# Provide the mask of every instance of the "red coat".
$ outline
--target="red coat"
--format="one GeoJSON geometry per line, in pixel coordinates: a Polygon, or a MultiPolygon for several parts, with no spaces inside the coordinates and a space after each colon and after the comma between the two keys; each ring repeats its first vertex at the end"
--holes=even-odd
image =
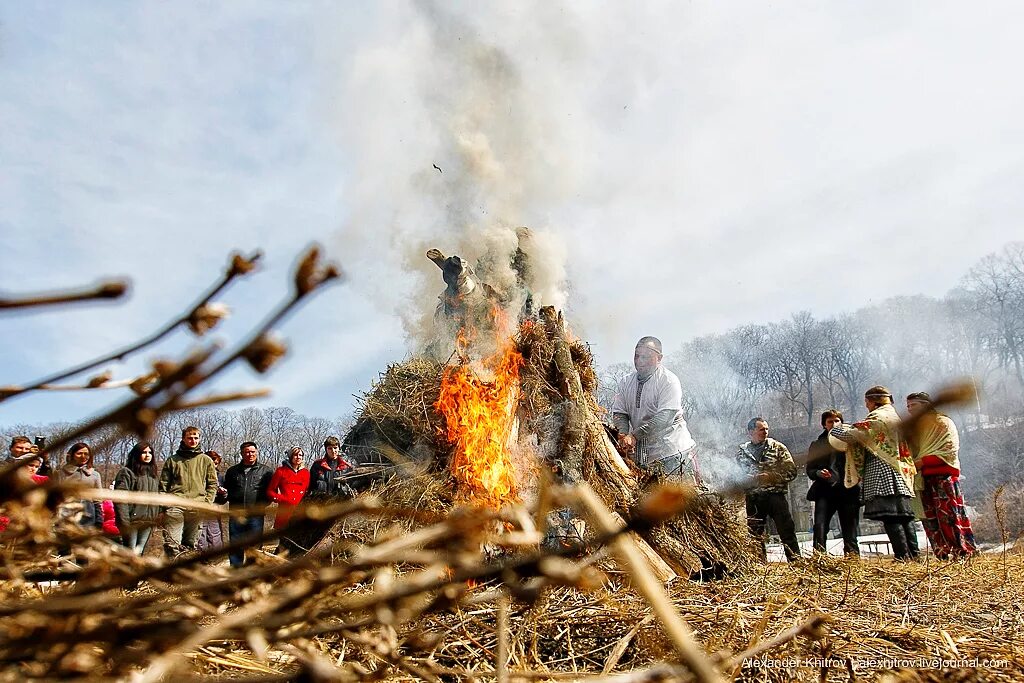
{"type": "Polygon", "coordinates": [[[102,528],[104,533],[111,536],[118,536],[120,533],[116,522],[114,502],[107,500],[101,501],[103,519],[102,528]]]}
{"type": "MultiPolygon", "coordinates": [[[[0,532],[6,531],[9,525],[10,518],[6,516],[0,516],[0,532]]],[[[42,484],[48,481],[48,477],[44,475],[32,474],[31,477],[36,484],[42,484]]]]}
{"type": "Polygon", "coordinates": [[[294,508],[303,498],[309,487],[310,473],[308,469],[304,467],[296,471],[286,461],[273,474],[267,489],[267,494],[270,500],[278,503],[279,507],[274,524],[275,529],[283,527],[289,520],[294,508]]]}

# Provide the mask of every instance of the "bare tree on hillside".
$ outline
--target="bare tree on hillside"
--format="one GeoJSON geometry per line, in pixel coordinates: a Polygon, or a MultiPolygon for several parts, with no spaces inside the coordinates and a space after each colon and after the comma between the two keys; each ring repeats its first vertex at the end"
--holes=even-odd
{"type": "Polygon", "coordinates": [[[999,364],[991,349],[991,337],[976,293],[958,287],[950,293],[944,301],[947,311],[948,326],[946,332],[945,352],[951,356],[951,364],[955,369],[954,374],[971,377],[977,386],[977,399],[971,407],[976,427],[982,425],[983,401],[989,403],[991,392],[990,388],[999,364]]]}
{"type": "Polygon", "coordinates": [[[180,441],[182,431],[189,426],[196,426],[202,433],[202,449],[207,450],[215,450],[222,453],[230,452],[234,439],[231,416],[226,410],[218,408],[201,408],[186,410],[167,416],[164,430],[160,434],[167,448],[168,455],[176,450],[180,441]]]}
{"type": "Polygon", "coordinates": [[[321,417],[305,417],[302,421],[302,426],[305,439],[305,448],[308,459],[318,458],[322,451],[322,446],[325,440],[335,432],[334,424],[331,421],[321,417]]]}
{"type": "Polygon", "coordinates": [[[247,441],[255,442],[261,449],[266,446],[263,439],[266,428],[266,419],[262,410],[254,407],[248,407],[233,413],[234,431],[238,445],[247,441]]]}
{"type": "Polygon", "coordinates": [[[748,381],[736,373],[727,360],[721,337],[709,336],[696,339],[684,345],[682,349],[669,357],[665,363],[681,378],[684,413],[694,432],[703,437],[704,441],[731,441],[734,435],[756,410],[754,406],[755,396],[748,381]]]}
{"type": "Polygon", "coordinates": [[[600,406],[610,413],[615,392],[619,382],[623,378],[629,375],[634,369],[632,364],[619,362],[607,366],[600,371],[598,379],[597,399],[600,406]]]}
{"type": "Polygon", "coordinates": [[[1008,245],[1002,252],[988,255],[969,271],[963,281],[965,289],[976,294],[981,307],[993,329],[995,346],[1001,363],[1012,368],[1019,386],[1024,387],[1024,241],[1008,245]]]}
{"type": "Polygon", "coordinates": [[[780,378],[779,387],[785,397],[792,405],[800,408],[806,417],[807,425],[813,425],[815,418],[816,400],[814,391],[815,383],[825,352],[822,333],[820,326],[809,312],[803,311],[793,315],[791,319],[782,323],[774,336],[776,343],[771,347],[775,355],[771,360],[777,369],[780,378]]]}
{"type": "Polygon", "coordinates": [[[862,405],[862,392],[871,373],[871,366],[868,333],[864,326],[858,325],[853,315],[846,315],[825,321],[822,327],[822,343],[825,349],[821,361],[823,370],[818,374],[830,382],[836,384],[851,415],[855,413],[862,405]]]}
{"type": "Polygon", "coordinates": [[[299,416],[293,409],[286,407],[273,407],[263,410],[266,428],[265,435],[266,449],[270,454],[271,458],[283,459],[287,450],[292,446],[301,445],[302,439],[301,421],[299,416]]]}

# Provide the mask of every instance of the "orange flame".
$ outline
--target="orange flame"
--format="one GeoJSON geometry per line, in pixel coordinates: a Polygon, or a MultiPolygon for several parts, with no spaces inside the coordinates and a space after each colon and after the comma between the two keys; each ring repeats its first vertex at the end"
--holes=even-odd
{"type": "MultiPolygon", "coordinates": [[[[513,340],[503,332],[508,326],[499,308],[492,311],[499,339],[497,352],[481,361],[485,373],[493,377],[484,381],[467,362],[446,368],[443,374],[439,396],[434,406],[446,420],[446,438],[454,446],[451,461],[451,471],[467,499],[497,509],[506,503],[517,501],[518,494],[511,454],[508,445],[519,395],[519,372],[524,361],[513,340]]],[[[475,331],[460,331],[457,340],[459,354],[464,360],[475,331]]]]}

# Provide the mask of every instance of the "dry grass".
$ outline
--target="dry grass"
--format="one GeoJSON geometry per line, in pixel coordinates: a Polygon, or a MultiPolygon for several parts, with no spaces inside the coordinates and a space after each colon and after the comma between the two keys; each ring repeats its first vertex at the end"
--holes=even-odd
{"type": "MultiPolygon", "coordinates": [[[[702,645],[721,662],[753,645],[789,631],[821,612],[829,619],[821,639],[796,638],[760,656],[778,666],[797,660],[801,665],[789,668],[726,667],[729,674],[744,681],[829,680],[885,680],[889,675],[905,681],[1019,681],[1024,674],[1024,590],[1024,556],[1010,557],[1011,577],[1003,581],[1000,556],[985,556],[966,563],[903,564],[887,560],[818,559],[797,567],[774,563],[744,577],[703,584],[679,581],[669,587],[673,604],[694,629],[702,645]],[[927,668],[932,660],[974,660],[1001,660],[998,668],[927,668]],[[890,671],[886,663],[921,662],[919,670],[890,671]],[[823,674],[822,661],[831,667],[823,674]]],[[[512,603],[508,622],[509,676],[534,680],[561,680],[641,670],[673,660],[673,651],[646,602],[629,587],[627,578],[608,564],[605,583],[591,593],[564,587],[548,589],[534,604],[512,603]]],[[[392,635],[410,660],[439,676],[494,679],[498,640],[496,600],[429,617],[392,635]]],[[[232,643],[216,643],[194,658],[207,675],[229,676],[265,666],[232,643]]],[[[379,670],[383,660],[334,636],[315,640],[315,647],[329,659],[357,661],[369,671],[379,670]]],[[[489,594],[490,586],[482,585],[470,590],[469,601],[489,594]]],[[[391,672],[386,680],[417,680],[414,676],[391,672]]],[[[272,669],[288,665],[290,657],[273,662],[272,669]]]]}
{"type": "Polygon", "coordinates": [[[433,408],[439,394],[443,365],[423,358],[413,358],[404,362],[390,365],[368,392],[358,398],[360,410],[357,423],[346,438],[346,450],[361,457],[366,449],[390,449],[410,459],[421,460],[417,453],[432,455],[447,452],[449,447],[443,435],[445,424],[443,419],[433,408]]]}
{"type": "MultiPolygon", "coordinates": [[[[0,680],[61,677],[122,678],[141,670],[154,681],[161,666],[177,681],[204,677],[281,681],[301,670],[308,680],[456,680],[497,678],[498,648],[507,653],[507,679],[556,680],[628,673],[635,680],[686,679],[675,646],[646,598],[635,589],[637,576],[599,549],[561,560],[526,547],[493,553],[497,536],[525,530],[484,514],[450,508],[450,488],[442,478],[425,476],[381,485],[368,498],[389,500],[388,508],[367,500],[362,508],[340,515],[338,542],[323,556],[288,561],[265,555],[251,571],[192,562],[127,585],[117,577],[161,569],[148,558],[138,559],[98,537],[73,544],[73,553],[62,561],[23,535],[5,548],[9,568],[24,572],[83,566],[75,581],[46,587],[13,575],[0,582],[0,680]],[[498,628],[503,603],[507,604],[507,628],[498,628]]],[[[668,598],[727,680],[851,680],[881,680],[887,661],[917,661],[920,671],[901,673],[905,680],[1020,680],[1024,673],[1024,554],[1000,553],[962,562],[897,563],[888,559],[815,558],[800,565],[748,565],[744,572],[704,584],[678,579],[667,587],[668,598]],[[927,669],[933,660],[1005,660],[1005,669],[927,669]],[[818,660],[818,664],[787,669],[744,667],[733,659],[753,647],[766,649],[757,660],[777,665],[818,660]],[[828,618],[820,632],[810,626],[819,614],[828,618]],[[832,664],[823,679],[820,660],[832,664]]],[[[42,522],[46,508],[32,508],[42,522]]]]}

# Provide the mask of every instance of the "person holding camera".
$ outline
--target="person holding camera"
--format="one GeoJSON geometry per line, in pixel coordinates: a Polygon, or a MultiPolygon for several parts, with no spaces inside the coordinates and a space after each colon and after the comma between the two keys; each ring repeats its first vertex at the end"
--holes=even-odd
{"type": "Polygon", "coordinates": [[[9,448],[9,460],[18,460],[21,458],[32,454],[32,443],[27,436],[20,435],[12,438],[9,448]]]}

